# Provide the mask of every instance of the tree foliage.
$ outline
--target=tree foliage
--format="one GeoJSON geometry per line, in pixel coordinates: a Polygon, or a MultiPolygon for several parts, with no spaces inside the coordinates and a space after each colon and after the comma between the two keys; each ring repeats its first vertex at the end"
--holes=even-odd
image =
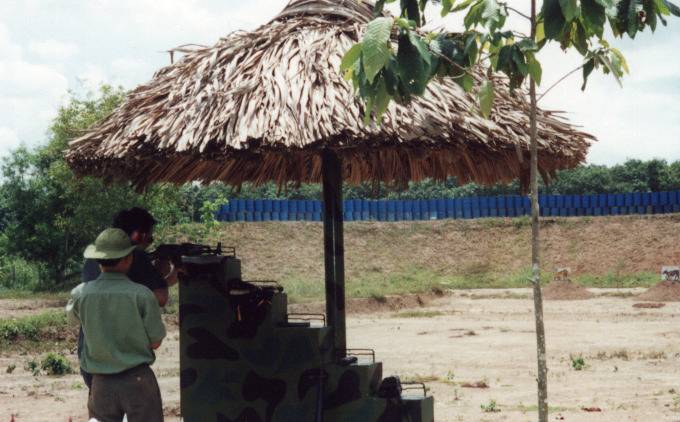
{"type": "Polygon", "coordinates": [[[81,98],[73,95],[68,103],[61,108],[49,129],[47,144],[30,149],[25,147],[17,149],[4,159],[1,166],[3,179],[0,188],[0,212],[3,228],[0,238],[0,251],[40,264],[42,287],[48,287],[53,284],[62,285],[77,274],[82,260],[82,252],[86,245],[91,242],[99,231],[110,224],[114,213],[125,207],[158,203],[163,204],[162,210],[177,208],[172,202],[171,189],[158,187],[142,197],[126,185],[104,185],[100,179],[88,177],[80,179],[75,176],[64,160],[63,153],[68,141],[111,112],[122,101],[124,91],[103,86],[98,95],[81,98]]]}
{"type": "Polygon", "coordinates": [[[507,77],[511,89],[519,88],[530,75],[539,86],[542,80],[542,67],[537,55],[550,42],[558,43],[563,50],[573,49],[583,56],[582,71],[584,90],[590,74],[596,69],[613,76],[618,80],[629,70],[624,56],[605,39],[605,28],[610,28],[613,36],[635,38],[638,33],[648,29],[655,31],[659,23],[665,26],[670,15],[680,16],[680,8],[666,0],[543,0],[538,17],[535,37],[505,28],[508,16],[512,13],[529,18],[510,6],[509,2],[497,0],[442,0],[440,4],[442,17],[452,13],[464,13],[464,30],[458,33],[422,31],[425,9],[432,0],[401,0],[401,15],[395,18],[382,16],[383,6],[396,0],[381,0],[376,3],[375,10],[376,19],[369,23],[362,40],[351,48],[343,58],[341,69],[365,101],[366,119],[380,121],[391,100],[402,103],[407,102],[414,96],[422,95],[429,81],[437,77],[450,77],[467,91],[475,90],[479,100],[480,112],[488,118],[494,98],[493,72],[502,73],[507,77]],[[486,80],[476,84],[474,75],[488,75],[486,80]]]}

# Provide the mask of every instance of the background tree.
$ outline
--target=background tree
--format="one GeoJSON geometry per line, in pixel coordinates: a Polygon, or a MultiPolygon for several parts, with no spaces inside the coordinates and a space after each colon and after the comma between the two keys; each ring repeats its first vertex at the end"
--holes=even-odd
{"type": "MultiPolygon", "coordinates": [[[[672,14],[680,16],[680,9],[666,0],[542,0],[539,11],[537,0],[530,0],[530,12],[521,11],[500,0],[440,0],[441,15],[460,12],[465,14],[464,21],[465,31],[460,33],[436,32],[427,34],[419,29],[425,24],[424,13],[429,0],[400,0],[401,14],[396,18],[381,15],[384,5],[396,0],[377,0],[375,7],[376,19],[368,24],[363,40],[355,45],[346,53],[341,65],[347,79],[353,81],[358,93],[365,101],[366,122],[372,119],[379,121],[391,101],[407,102],[414,96],[422,95],[429,81],[436,77],[451,77],[466,91],[475,90],[479,99],[479,112],[487,118],[491,112],[494,96],[494,85],[500,83],[493,73],[503,73],[511,90],[522,88],[528,78],[528,101],[530,106],[532,229],[532,261],[537,344],[538,378],[538,406],[539,422],[548,421],[547,375],[542,301],[540,283],[539,228],[536,114],[537,110],[536,85],[541,83],[542,68],[537,55],[550,41],[558,43],[563,50],[572,49],[583,55],[583,64],[566,75],[582,70],[584,90],[591,71],[599,69],[619,80],[628,70],[625,57],[604,38],[607,22],[613,36],[633,38],[647,27],[654,31],[658,23],[666,24],[666,17],[672,14]],[[528,32],[506,30],[506,21],[511,12],[527,20],[528,32]],[[477,80],[479,75],[487,75],[481,81],[477,80]]],[[[646,177],[659,179],[652,168],[646,177]]],[[[518,94],[526,95],[523,88],[518,94]]]]}
{"type": "Polygon", "coordinates": [[[101,180],[89,177],[81,179],[75,177],[62,156],[68,141],[108,114],[123,100],[124,92],[120,89],[114,89],[104,86],[97,95],[80,98],[73,95],[67,104],[61,108],[49,129],[47,144],[33,149],[19,148],[6,157],[1,165],[3,178],[0,188],[0,219],[3,229],[0,238],[0,251],[38,264],[41,271],[41,287],[59,287],[76,277],[79,273],[83,250],[94,238],[99,231],[110,224],[113,214],[122,208],[137,205],[157,207],[153,211],[165,222],[177,217],[174,210],[181,209],[175,188],[159,186],[142,196],[126,185],[115,185],[105,186],[101,180]]]}

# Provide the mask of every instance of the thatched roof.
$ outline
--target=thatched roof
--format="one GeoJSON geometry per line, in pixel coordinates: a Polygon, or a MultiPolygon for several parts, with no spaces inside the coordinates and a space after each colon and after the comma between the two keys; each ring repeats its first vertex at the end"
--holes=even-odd
{"type": "MultiPolygon", "coordinates": [[[[527,177],[529,165],[529,124],[526,100],[504,88],[499,89],[490,121],[478,114],[473,97],[448,78],[432,82],[424,96],[406,105],[391,104],[380,126],[363,124],[363,105],[339,70],[342,55],[359,39],[372,14],[372,5],[362,0],[294,0],[278,17],[252,32],[235,32],[222,39],[213,47],[191,50],[177,62],[158,71],[150,82],[140,86],[128,95],[123,105],[90,132],[70,144],[66,159],[79,175],[98,175],[110,180],[132,180],[139,188],[155,182],[221,181],[233,184],[245,182],[320,182],[320,150],[332,147],[343,159],[344,179],[353,183],[368,180],[402,183],[427,177],[442,179],[453,175],[463,182],[491,183],[527,177]]],[[[549,111],[539,112],[539,169],[546,179],[560,169],[573,167],[583,161],[592,137],[578,131],[549,111]]]]}

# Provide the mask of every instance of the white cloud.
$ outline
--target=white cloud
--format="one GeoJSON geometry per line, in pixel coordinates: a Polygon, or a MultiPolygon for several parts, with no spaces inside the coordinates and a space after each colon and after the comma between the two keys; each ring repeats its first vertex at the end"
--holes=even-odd
{"type": "Polygon", "coordinates": [[[5,26],[0,24],[0,89],[0,155],[5,154],[10,150],[19,146],[20,140],[32,143],[43,140],[47,126],[56,113],[57,108],[68,88],[68,79],[54,66],[34,63],[25,58],[25,50],[9,36],[9,32],[5,26]]]}
{"type": "Polygon", "coordinates": [[[86,63],[76,76],[76,80],[88,90],[95,91],[103,84],[107,83],[110,79],[108,75],[101,66],[91,63],[86,63]]]}
{"type": "Polygon", "coordinates": [[[5,153],[17,148],[20,144],[20,140],[16,131],[10,128],[0,126],[0,157],[5,153]]]}
{"type": "Polygon", "coordinates": [[[20,59],[22,55],[22,50],[20,46],[13,43],[11,41],[8,29],[1,21],[0,23],[0,58],[7,60],[13,60],[20,59]]]}
{"type": "Polygon", "coordinates": [[[42,41],[31,41],[28,46],[28,51],[36,55],[41,59],[47,61],[63,61],[71,58],[78,53],[79,49],[77,45],[70,43],[66,43],[55,40],[46,40],[42,41]]]}

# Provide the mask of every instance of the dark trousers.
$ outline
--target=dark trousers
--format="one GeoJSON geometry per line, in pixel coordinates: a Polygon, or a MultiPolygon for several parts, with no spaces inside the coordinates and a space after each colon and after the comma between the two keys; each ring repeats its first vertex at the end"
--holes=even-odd
{"type": "Polygon", "coordinates": [[[107,375],[99,374],[93,374],[92,381],[88,403],[89,417],[94,418],[101,422],[121,422],[126,414],[128,422],[160,422],[164,421],[161,396],[156,377],[148,365],[142,365],[118,374],[107,375]]]}

